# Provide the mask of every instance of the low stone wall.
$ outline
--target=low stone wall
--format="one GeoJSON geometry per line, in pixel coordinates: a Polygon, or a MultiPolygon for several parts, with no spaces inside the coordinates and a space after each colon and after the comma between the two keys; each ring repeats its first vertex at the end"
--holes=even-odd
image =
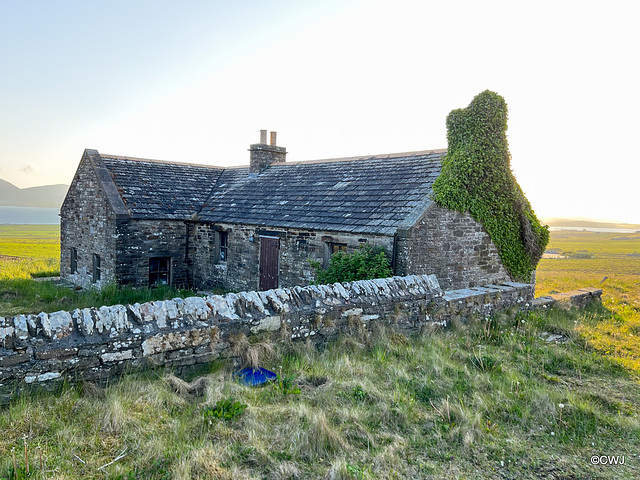
{"type": "Polygon", "coordinates": [[[306,339],[319,343],[335,339],[337,335],[382,324],[407,332],[418,332],[425,326],[435,324],[445,325],[453,319],[492,315],[495,311],[512,307],[526,309],[532,306],[534,285],[514,283],[443,292],[434,275],[421,275],[317,286],[297,287],[273,290],[150,302],[142,304],[109,306],[0,318],[0,391],[5,394],[28,385],[49,386],[63,379],[101,381],[128,370],[146,365],[176,368],[207,362],[232,355],[232,343],[240,334],[249,335],[263,333],[281,338],[306,339]]]}
{"type": "Polygon", "coordinates": [[[552,306],[569,307],[584,307],[594,301],[601,302],[602,289],[590,287],[586,287],[584,288],[572,291],[553,294],[543,297],[536,298],[532,303],[532,307],[535,309],[542,308],[548,308],[552,306]]]}

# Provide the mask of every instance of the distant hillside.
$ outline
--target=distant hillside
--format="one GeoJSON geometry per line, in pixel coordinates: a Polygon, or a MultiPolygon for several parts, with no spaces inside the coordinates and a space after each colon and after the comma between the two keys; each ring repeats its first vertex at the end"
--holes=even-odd
{"type": "Polygon", "coordinates": [[[50,185],[21,189],[10,183],[4,180],[0,179],[0,206],[22,206],[33,207],[58,208],[61,206],[69,186],[60,184],[56,185],[50,185]]]}
{"type": "Polygon", "coordinates": [[[608,221],[600,221],[596,219],[586,219],[564,218],[544,218],[543,222],[550,226],[556,227],[571,227],[594,228],[608,228],[631,229],[640,229],[640,224],[621,223],[608,221]]]}

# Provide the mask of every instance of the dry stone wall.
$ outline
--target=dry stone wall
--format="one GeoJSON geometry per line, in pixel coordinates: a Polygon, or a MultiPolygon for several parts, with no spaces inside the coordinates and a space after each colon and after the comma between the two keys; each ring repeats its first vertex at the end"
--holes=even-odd
{"type": "Polygon", "coordinates": [[[233,339],[239,335],[266,334],[280,338],[305,339],[320,343],[335,339],[339,335],[383,324],[408,333],[415,332],[435,323],[445,325],[453,319],[480,315],[489,316],[497,310],[512,307],[531,308],[534,285],[513,283],[444,292],[434,275],[418,275],[326,285],[301,287],[159,301],[130,305],[118,305],[0,318],[0,392],[6,396],[27,385],[50,386],[63,379],[101,381],[130,369],[145,366],[185,367],[231,356],[233,339]]]}

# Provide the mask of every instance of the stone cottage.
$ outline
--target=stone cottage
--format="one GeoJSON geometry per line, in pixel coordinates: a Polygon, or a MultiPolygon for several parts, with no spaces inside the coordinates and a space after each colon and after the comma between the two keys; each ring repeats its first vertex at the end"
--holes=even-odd
{"type": "Polygon", "coordinates": [[[77,285],[102,287],[107,282],[136,286],[174,285],[202,289],[218,286],[239,290],[259,290],[307,284],[315,277],[309,258],[326,263],[336,251],[352,252],[364,243],[384,247],[391,259],[395,275],[435,274],[444,289],[493,284],[511,280],[484,228],[468,215],[442,208],[430,201],[433,182],[439,175],[445,150],[438,150],[286,163],[286,149],[277,145],[274,131],[268,144],[266,131],[261,131],[261,142],[250,146],[250,166],[232,168],[159,161],[102,154],[95,150],[86,149],[61,209],[61,276],[77,285]]]}

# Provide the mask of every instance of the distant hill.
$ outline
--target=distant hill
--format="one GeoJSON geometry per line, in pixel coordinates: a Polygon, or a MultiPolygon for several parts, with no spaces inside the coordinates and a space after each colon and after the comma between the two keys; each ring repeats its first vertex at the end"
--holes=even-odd
{"type": "Polygon", "coordinates": [[[640,230],[640,224],[619,223],[617,222],[594,219],[558,218],[544,218],[543,222],[552,227],[571,227],[594,228],[606,228],[629,229],[636,229],[640,230]]]}
{"type": "Polygon", "coordinates": [[[0,179],[0,206],[21,206],[51,208],[60,208],[69,186],[61,184],[41,186],[21,189],[10,183],[4,180],[0,179]]]}

